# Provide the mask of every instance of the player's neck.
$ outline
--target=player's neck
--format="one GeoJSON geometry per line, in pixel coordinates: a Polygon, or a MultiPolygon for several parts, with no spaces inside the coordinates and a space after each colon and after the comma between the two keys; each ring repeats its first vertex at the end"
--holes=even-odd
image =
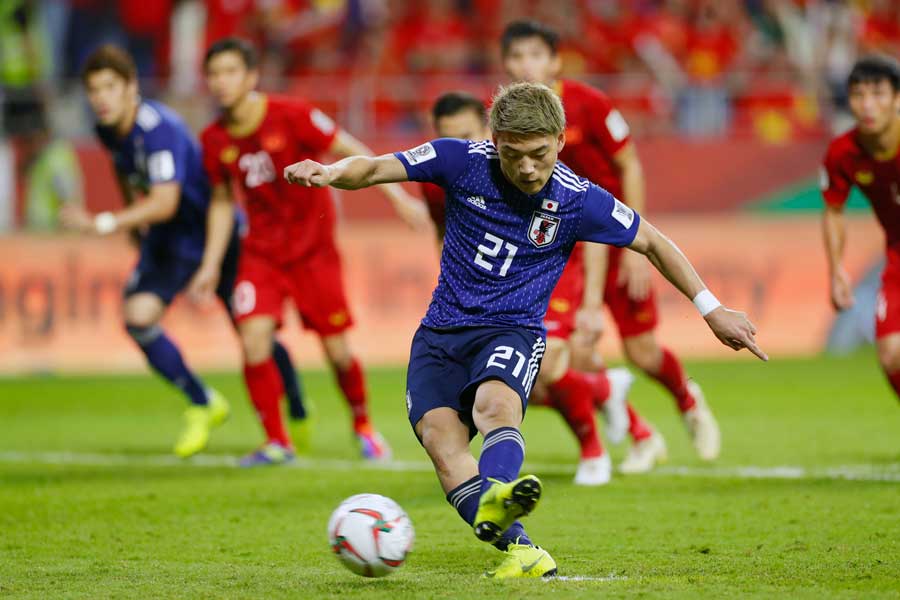
{"type": "Polygon", "coordinates": [[[238,137],[245,137],[251,135],[258,129],[265,117],[267,108],[267,95],[254,91],[252,91],[225,113],[226,128],[231,136],[238,137]]]}
{"type": "Polygon", "coordinates": [[[134,126],[138,109],[141,101],[138,97],[131,105],[126,113],[125,117],[115,126],[116,135],[121,138],[128,136],[134,126]]]}
{"type": "Polygon", "coordinates": [[[890,160],[896,156],[900,150],[900,117],[896,117],[888,127],[882,132],[876,135],[868,136],[860,135],[860,141],[867,153],[871,155],[875,160],[882,161],[890,160]]]}

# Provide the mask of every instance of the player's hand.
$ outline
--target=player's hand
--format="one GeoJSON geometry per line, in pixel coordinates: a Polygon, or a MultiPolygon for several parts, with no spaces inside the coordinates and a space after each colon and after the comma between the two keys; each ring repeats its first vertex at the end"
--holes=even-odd
{"type": "Polygon", "coordinates": [[[66,203],[60,207],[59,215],[60,221],[65,228],[84,233],[95,232],[94,221],[92,217],[81,205],[74,203],[66,203]]]}
{"type": "Polygon", "coordinates": [[[602,305],[592,306],[582,304],[576,313],[575,318],[575,325],[576,331],[584,340],[586,344],[591,345],[599,339],[603,332],[605,323],[603,314],[602,305]]]}
{"type": "Polygon", "coordinates": [[[204,263],[197,269],[188,286],[188,294],[190,299],[194,302],[200,305],[206,305],[213,301],[219,282],[219,268],[215,266],[204,263]]]}
{"type": "Polygon", "coordinates": [[[399,195],[394,197],[392,202],[394,209],[399,217],[412,229],[419,232],[431,230],[431,220],[426,206],[424,202],[403,191],[399,195]]]}
{"type": "Polygon", "coordinates": [[[768,356],[760,349],[755,340],[756,328],[749,320],[746,314],[742,312],[731,310],[723,306],[720,306],[705,316],[707,323],[719,340],[724,344],[737,351],[745,348],[764,361],[768,361],[768,356]]]}
{"type": "Polygon", "coordinates": [[[331,179],[329,175],[329,170],[327,166],[312,160],[308,159],[285,167],[283,173],[284,178],[290,183],[297,184],[307,187],[324,187],[330,184],[331,179]]]}
{"type": "Polygon", "coordinates": [[[647,260],[643,255],[626,249],[621,256],[620,269],[618,277],[617,286],[627,286],[627,294],[629,298],[634,301],[641,301],[646,300],[650,293],[651,285],[651,274],[647,260]]]}
{"type": "Polygon", "coordinates": [[[846,310],[854,306],[855,301],[849,276],[843,269],[838,269],[833,275],[831,279],[831,299],[833,307],[839,311],[846,310]]]}

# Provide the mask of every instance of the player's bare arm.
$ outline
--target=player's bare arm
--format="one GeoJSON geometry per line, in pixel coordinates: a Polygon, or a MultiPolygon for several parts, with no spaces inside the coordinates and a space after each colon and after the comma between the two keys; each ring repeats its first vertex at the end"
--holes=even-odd
{"type": "Polygon", "coordinates": [[[203,258],[200,266],[190,282],[188,289],[190,295],[193,300],[200,303],[205,303],[212,300],[219,282],[221,267],[231,236],[234,225],[234,211],[233,200],[226,183],[219,183],[213,187],[207,214],[207,227],[203,258]]]}
{"type": "Polygon", "coordinates": [[[93,216],[79,206],[67,205],[61,211],[61,219],[67,227],[84,232],[105,235],[121,230],[128,230],[169,220],[173,218],[178,209],[182,185],[176,182],[165,182],[152,185],[147,196],[135,199],[129,206],[118,212],[103,212],[93,216]]]}
{"type": "Polygon", "coordinates": [[[846,238],[846,225],[842,207],[834,206],[826,204],[823,220],[823,235],[830,276],[830,284],[831,302],[836,310],[845,310],[851,308],[855,303],[851,282],[849,276],[842,266],[843,255],[846,238]]]}
{"type": "MultiPolygon", "coordinates": [[[[408,193],[402,186],[395,184],[386,184],[379,187],[389,200],[399,217],[411,227],[416,230],[424,230],[429,228],[430,220],[427,209],[424,202],[408,193]]],[[[345,131],[341,129],[336,135],[329,152],[343,158],[359,155],[373,155],[372,151],[362,142],[345,131]]]]}
{"type": "Polygon", "coordinates": [[[576,314],[576,327],[578,335],[573,337],[583,343],[592,346],[603,332],[603,310],[605,282],[608,265],[608,246],[601,244],[583,243],[584,290],[581,304],[576,314]]]}
{"type": "Polygon", "coordinates": [[[288,182],[309,187],[320,187],[331,186],[339,189],[354,190],[381,184],[408,181],[408,175],[401,161],[391,154],[376,157],[366,156],[351,156],[329,165],[325,165],[312,160],[306,160],[290,165],[284,169],[284,177],[288,182]]]}
{"type": "MultiPolygon", "coordinates": [[[[642,165],[634,142],[627,142],[612,158],[616,166],[620,169],[624,197],[620,199],[643,216],[645,213],[645,183],[642,165]]],[[[646,299],[650,292],[651,284],[651,275],[646,262],[642,257],[632,252],[624,252],[622,255],[618,285],[628,285],[628,294],[631,299],[639,301],[646,299]]]]}
{"type": "MultiPolygon", "coordinates": [[[[642,220],[635,238],[629,247],[633,250],[645,255],[661,274],[686,296],[697,304],[704,296],[713,298],[689,261],[676,245],[647,221],[642,220]]],[[[735,350],[746,348],[762,360],[768,360],[767,356],[758,346],[755,339],[756,329],[743,312],[731,310],[722,305],[718,305],[704,314],[706,322],[720,341],[735,350]]]]}

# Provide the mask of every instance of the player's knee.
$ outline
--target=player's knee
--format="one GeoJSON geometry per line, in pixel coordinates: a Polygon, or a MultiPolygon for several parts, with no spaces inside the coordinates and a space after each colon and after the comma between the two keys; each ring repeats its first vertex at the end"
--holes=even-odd
{"type": "Polygon", "coordinates": [[[645,336],[640,336],[635,338],[627,339],[624,344],[624,348],[627,359],[638,368],[646,372],[656,372],[662,360],[662,352],[653,338],[648,338],[645,336]]]}
{"type": "MultiPolygon", "coordinates": [[[[448,476],[453,472],[454,459],[460,451],[455,442],[456,436],[452,426],[460,427],[460,423],[457,417],[452,417],[458,421],[454,424],[446,422],[446,415],[430,415],[426,413],[417,425],[416,429],[422,442],[422,444],[432,461],[439,477],[448,476]]],[[[467,451],[467,445],[463,448],[467,451]]]]}
{"type": "Polygon", "coordinates": [[[126,323],[125,328],[128,335],[140,346],[146,346],[150,344],[162,335],[162,330],[160,326],[154,323],[146,325],[126,323]]]}
{"type": "Polygon", "coordinates": [[[545,385],[550,385],[561,379],[569,367],[570,359],[569,351],[566,343],[562,340],[552,338],[547,341],[547,346],[544,357],[541,362],[541,367],[537,378],[545,385]]]}
{"type": "Polygon", "coordinates": [[[354,357],[348,342],[344,335],[335,335],[323,339],[323,346],[328,359],[331,365],[338,371],[348,371],[352,366],[354,361],[354,357]]]}
{"type": "Polygon", "coordinates": [[[241,331],[241,340],[244,357],[246,363],[252,365],[258,364],[267,360],[271,356],[273,343],[269,336],[257,331],[241,331]]]}
{"type": "Polygon", "coordinates": [[[473,410],[473,418],[476,426],[480,432],[485,433],[498,427],[509,426],[518,426],[521,421],[521,402],[518,398],[497,394],[486,393],[477,395],[473,410]]]}
{"type": "Polygon", "coordinates": [[[890,344],[892,345],[879,346],[878,350],[879,362],[886,373],[895,373],[900,372],[900,345],[890,344]]]}

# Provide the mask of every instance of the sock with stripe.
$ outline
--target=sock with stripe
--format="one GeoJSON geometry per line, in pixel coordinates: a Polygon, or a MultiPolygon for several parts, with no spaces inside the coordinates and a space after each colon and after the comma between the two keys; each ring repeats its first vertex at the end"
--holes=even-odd
{"type": "Polygon", "coordinates": [[[503,482],[510,482],[518,477],[524,459],[525,445],[524,440],[519,430],[513,427],[501,427],[488,432],[485,436],[478,465],[480,475],[482,479],[482,492],[486,491],[492,483],[487,480],[491,478],[503,482]]]}
{"type": "MultiPolygon", "coordinates": [[[[475,476],[448,492],[446,500],[454,507],[465,522],[472,526],[477,512],[479,500],[481,493],[481,476],[475,476]]],[[[494,545],[498,550],[505,551],[511,542],[526,545],[532,545],[531,541],[526,534],[522,525],[519,521],[515,521],[512,525],[494,545]]]]}
{"type": "Polygon", "coordinates": [[[192,404],[203,406],[209,404],[205,389],[199,379],[187,366],[178,348],[158,325],[143,327],[126,325],[126,329],[130,337],[134,339],[154,370],[182,391],[192,404]]]}

